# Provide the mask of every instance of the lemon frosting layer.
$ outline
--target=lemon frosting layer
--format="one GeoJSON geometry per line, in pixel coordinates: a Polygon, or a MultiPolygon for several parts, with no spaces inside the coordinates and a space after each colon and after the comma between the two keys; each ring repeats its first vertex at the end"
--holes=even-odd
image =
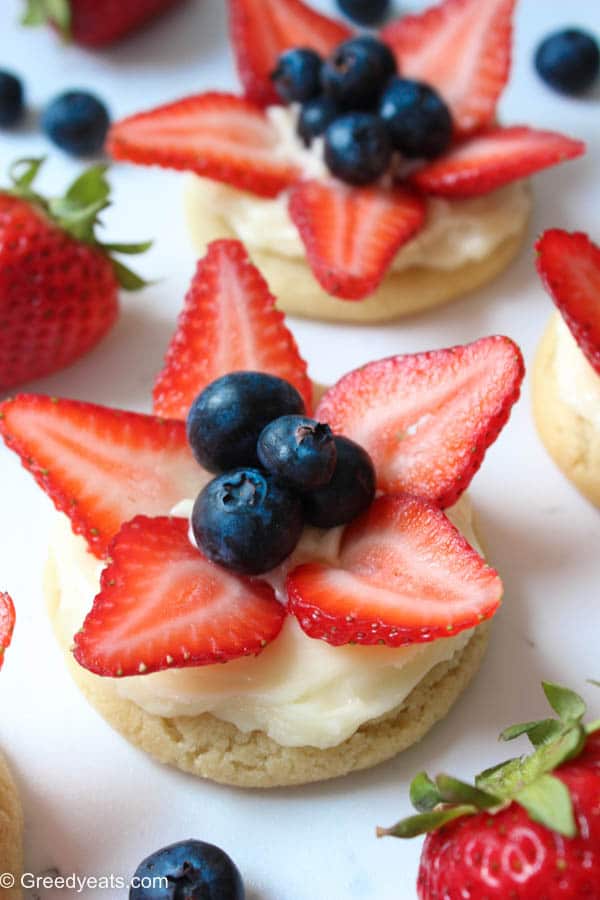
{"type": "Polygon", "coordinates": [[[554,363],[558,389],[561,400],[580,416],[590,422],[595,429],[600,431],[600,377],[589,363],[560,314],[556,311],[553,322],[556,338],[556,345],[554,363]]]}
{"type": "MultiPolygon", "coordinates": [[[[364,723],[396,708],[436,664],[449,661],[466,646],[472,631],[424,644],[401,648],[346,646],[337,648],[305,636],[294,617],[289,616],[279,637],[257,657],[244,658],[218,665],[168,671],[113,680],[115,691],[150,713],[166,717],[193,716],[208,712],[246,732],[262,730],[282,746],[311,746],[323,749],[335,746],[349,737],[364,723]]],[[[51,548],[55,562],[60,598],[55,620],[63,641],[68,647],[88,612],[98,588],[102,564],[87,551],[84,539],[72,533],[68,519],[59,513],[51,548]]],[[[307,528],[297,549],[285,566],[268,577],[281,600],[286,569],[309,558],[336,560],[341,529],[324,532],[307,528]]],[[[448,514],[470,543],[477,548],[469,499],[463,498],[448,514]]],[[[189,511],[189,502],[175,509],[179,515],[189,511]]]]}
{"type": "MultiPolygon", "coordinates": [[[[463,200],[428,198],[426,224],[421,232],[401,248],[392,264],[393,272],[416,266],[451,270],[486,257],[507,239],[521,231],[531,209],[531,198],[526,182],[516,182],[485,196],[463,200]]],[[[201,219],[204,209],[220,216],[233,233],[252,250],[260,250],[295,259],[304,259],[305,251],[298,232],[288,213],[288,195],[285,191],[273,199],[264,199],[229,186],[190,174],[187,180],[188,208],[191,212],[191,226],[193,230],[195,216],[201,219]]],[[[294,109],[273,106],[268,113],[279,135],[279,151],[282,157],[296,163],[305,178],[326,177],[328,173],[322,158],[322,141],[318,138],[308,150],[296,135],[294,109]]]]}

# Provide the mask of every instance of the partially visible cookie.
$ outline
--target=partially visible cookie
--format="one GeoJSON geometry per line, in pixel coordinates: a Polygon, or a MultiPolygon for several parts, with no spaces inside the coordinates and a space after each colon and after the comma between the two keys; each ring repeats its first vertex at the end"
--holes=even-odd
{"type": "Polygon", "coordinates": [[[17,789],[4,758],[0,754],[0,874],[11,874],[15,879],[15,887],[3,887],[0,879],[0,900],[19,900],[22,896],[20,881],[23,863],[22,856],[22,843],[23,815],[17,789]]]}
{"type": "MultiPolygon", "coordinates": [[[[306,261],[247,247],[250,256],[267,280],[279,308],[291,315],[328,321],[373,323],[389,321],[420,312],[446,303],[477,289],[495,278],[508,267],[520,250],[527,235],[528,218],[525,214],[517,232],[503,241],[488,255],[481,259],[447,270],[417,266],[398,272],[390,272],[374,294],[362,301],[350,301],[337,299],[326,293],[317,281],[306,261]]],[[[223,216],[202,201],[202,179],[188,179],[185,195],[186,214],[195,249],[204,256],[208,244],[215,239],[237,237],[223,216]]]]}
{"type": "MultiPolygon", "coordinates": [[[[365,724],[350,738],[334,748],[323,750],[311,747],[289,748],[278,744],[261,731],[246,733],[210,714],[192,717],[165,718],[148,713],[132,702],[117,695],[112,681],[91,674],[76,663],[68,647],[63,646],[71,674],[88,700],[112,726],[132,743],[158,760],[199,776],[239,787],[258,788],[298,785],[340,776],[381,763],[417,742],[440,720],[445,716],[478,670],[487,645],[489,628],[487,624],[479,627],[465,648],[451,660],[433,668],[399,707],[381,718],[365,724]]],[[[45,589],[51,620],[55,620],[59,598],[52,556],[46,570],[45,589]]],[[[56,628],[57,638],[61,639],[60,630],[56,628]]]]}
{"type": "Polygon", "coordinates": [[[600,431],[596,425],[563,401],[558,383],[556,361],[559,321],[558,315],[554,315],[547,326],[538,350],[533,371],[532,395],[534,416],[541,439],[555,462],[564,473],[589,500],[600,507],[600,431]]]}

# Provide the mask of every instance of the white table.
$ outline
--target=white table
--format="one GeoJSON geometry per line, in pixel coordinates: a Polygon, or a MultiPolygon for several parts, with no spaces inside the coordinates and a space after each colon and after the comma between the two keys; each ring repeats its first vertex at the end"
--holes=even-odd
{"type": "MultiPolygon", "coordinates": [[[[214,842],[231,853],[245,876],[250,900],[407,900],[414,897],[420,842],[376,841],[373,826],[391,823],[409,810],[407,789],[411,776],[422,768],[468,776],[507,755],[495,740],[502,725],[546,714],[539,683],[545,677],[580,688],[600,714],[600,692],[586,685],[586,678],[598,677],[600,515],[571,488],[552,463],[533,430],[528,384],[504,434],[489,453],[472,489],[489,554],[505,578],[506,598],[482,672],[451,714],[418,746],[388,764],[356,776],[303,789],[253,793],[214,786],[157,765],[117,736],[82,699],[64,668],[44,613],[40,582],[53,508],[12,454],[0,448],[0,586],[13,594],[19,614],[16,638],[0,680],[0,740],[18,776],[27,817],[27,868],[34,872],[56,866],[64,873],[131,875],[141,858],[169,842],[192,836],[214,842]]],[[[587,230],[600,241],[600,88],[587,100],[566,100],[546,89],[532,70],[532,49],[551,28],[575,22],[600,32],[598,0],[520,0],[513,81],[502,102],[502,120],[560,129],[591,142],[587,158],[536,178],[537,205],[530,237],[520,260],[494,284],[446,308],[404,322],[366,329],[295,321],[291,323],[315,379],[326,383],[371,358],[464,342],[495,332],[507,333],[521,344],[529,365],[551,306],[533,271],[533,238],[545,225],[587,230]]],[[[147,411],[151,389],[195,262],[183,222],[180,175],[123,166],[114,169],[115,206],[105,217],[112,239],[157,238],[153,251],[135,263],[147,277],[162,279],[140,295],[123,297],[123,314],[115,330],[94,352],[68,370],[30,385],[28,389],[147,411]]],[[[38,108],[60,90],[77,85],[94,89],[109,102],[115,118],[207,87],[236,87],[224,24],[223,0],[196,0],[172,15],[161,26],[101,55],[63,47],[45,31],[30,32],[16,27],[19,0],[0,3],[0,63],[24,72],[32,105],[38,108]]],[[[55,192],[79,167],[48,146],[33,124],[12,134],[0,134],[0,171],[16,156],[51,153],[42,182],[55,192]]],[[[88,891],[78,895],[89,900],[115,892],[88,891]]],[[[43,898],[58,900],[69,893],[50,889],[43,898]]]]}

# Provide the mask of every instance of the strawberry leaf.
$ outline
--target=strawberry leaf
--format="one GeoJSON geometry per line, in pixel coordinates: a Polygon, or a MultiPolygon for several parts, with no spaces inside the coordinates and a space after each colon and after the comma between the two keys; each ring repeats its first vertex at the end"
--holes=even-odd
{"type": "Polygon", "coordinates": [[[553,709],[564,723],[580,722],[585,714],[586,710],[586,705],[583,699],[576,693],[559,685],[549,682],[543,682],[542,686],[547,699],[553,709]]]}
{"type": "Polygon", "coordinates": [[[585,741],[586,731],[581,725],[574,725],[550,743],[541,744],[530,756],[511,760],[484,772],[476,779],[477,786],[484,791],[492,793],[504,799],[511,799],[523,789],[536,781],[544,774],[552,772],[560,765],[580,752],[585,741]]]}
{"type": "Polygon", "coordinates": [[[108,169],[108,164],[98,164],[90,167],[86,170],[69,186],[64,199],[78,209],[100,201],[108,202],[110,194],[110,186],[105,175],[108,169]]]}
{"type": "Polygon", "coordinates": [[[390,836],[401,838],[410,838],[436,830],[454,820],[463,816],[478,813],[477,808],[471,805],[460,805],[434,811],[427,812],[409,817],[400,821],[390,828],[386,829],[377,828],[377,837],[390,836]]]}
{"type": "Polygon", "coordinates": [[[130,291],[137,291],[142,289],[149,283],[126,266],[117,260],[111,259],[117,280],[121,288],[130,291]]]}
{"type": "Polygon", "coordinates": [[[71,12],[69,0],[27,0],[27,7],[21,19],[21,24],[28,26],[37,26],[51,22],[57,26],[64,38],[70,38],[71,12]]]}
{"type": "Polygon", "coordinates": [[[563,725],[558,721],[554,719],[547,719],[538,721],[525,723],[517,725],[511,726],[500,733],[500,740],[505,741],[511,741],[523,735],[527,735],[532,745],[536,748],[555,739],[561,735],[564,729],[563,725]]]}
{"type": "Polygon", "coordinates": [[[452,777],[441,774],[436,779],[436,785],[442,802],[456,804],[470,804],[481,810],[488,809],[501,804],[501,800],[477,787],[475,787],[452,777]]]}
{"type": "Polygon", "coordinates": [[[133,255],[143,253],[152,247],[154,241],[150,240],[145,242],[133,243],[103,243],[102,245],[105,250],[122,254],[133,255]]]}
{"type": "Polygon", "coordinates": [[[410,787],[410,799],[413,806],[420,812],[427,812],[432,810],[440,803],[442,799],[438,790],[435,784],[425,772],[420,772],[413,780],[410,787]]]}
{"type": "Polygon", "coordinates": [[[531,819],[556,832],[569,838],[575,837],[577,833],[572,801],[569,791],[565,784],[553,775],[545,774],[525,787],[515,795],[514,800],[526,810],[531,819]]]}

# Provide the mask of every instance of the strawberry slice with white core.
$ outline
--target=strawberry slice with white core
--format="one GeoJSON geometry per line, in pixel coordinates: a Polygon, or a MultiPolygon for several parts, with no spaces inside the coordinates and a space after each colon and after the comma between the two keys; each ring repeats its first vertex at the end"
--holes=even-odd
{"type": "Polygon", "coordinates": [[[494,615],[501,601],[502,585],[499,576],[469,545],[441,510],[424,500],[406,495],[386,495],[376,500],[368,511],[344,532],[338,566],[316,563],[301,565],[288,576],[287,585],[290,612],[296,616],[303,630],[312,638],[322,639],[335,646],[351,643],[396,647],[448,637],[475,626],[494,615]]]}
{"type": "Polygon", "coordinates": [[[210,562],[189,541],[187,520],[169,517],[149,518],[140,516],[123,526],[110,547],[111,562],[101,575],[101,588],[80,632],[75,637],[74,656],[82,666],[99,675],[114,677],[147,674],[165,669],[210,665],[258,653],[279,634],[286,614],[269,584],[239,577],[210,562]]]}
{"type": "Polygon", "coordinates": [[[271,77],[279,57],[285,50],[295,47],[311,48],[326,58],[338,45],[351,36],[352,32],[343,24],[320,14],[300,0],[229,0],[230,32],[238,70],[247,97],[259,105],[265,105],[282,102],[273,88],[271,77]]]}
{"type": "Polygon", "coordinates": [[[443,156],[414,173],[409,180],[419,189],[427,194],[451,198],[467,198],[487,194],[505,185],[532,175],[544,169],[577,157],[585,153],[585,144],[555,132],[534,130],[525,126],[516,126],[507,128],[496,128],[458,145],[443,156]]]}
{"type": "Polygon", "coordinates": [[[524,372],[524,365],[520,349],[507,337],[495,336],[481,339],[471,344],[438,351],[393,357],[371,363],[346,375],[324,395],[315,413],[317,419],[358,443],[370,454],[376,469],[379,488],[385,492],[406,492],[425,497],[443,507],[453,505],[467,487],[481,464],[486,451],[501,431],[519,394],[524,372]]]}
{"type": "Polygon", "coordinates": [[[511,62],[512,20],[516,0],[447,0],[416,15],[404,15],[383,29],[380,37],[394,49],[402,76],[430,84],[437,89],[451,109],[457,133],[467,134],[477,131],[493,122],[499,97],[508,80],[511,62]]]}
{"type": "Polygon", "coordinates": [[[172,169],[187,170],[259,195],[269,197],[275,196],[293,182],[299,173],[295,166],[282,157],[278,148],[279,139],[276,130],[263,111],[245,99],[229,94],[213,92],[189,97],[122,120],[113,125],[109,133],[107,150],[116,159],[146,165],[156,165],[172,169]]]}
{"type": "Polygon", "coordinates": [[[547,290],[558,308],[575,339],[593,368],[600,376],[600,247],[596,245],[584,233],[571,233],[558,229],[545,231],[537,243],[537,269],[547,290]]]}
{"type": "Polygon", "coordinates": [[[400,187],[392,189],[350,187],[335,179],[301,181],[292,187],[289,198],[289,212],[301,235],[313,273],[321,285],[329,294],[347,300],[360,300],[372,293],[380,284],[399,249],[423,227],[426,213],[426,201],[408,189],[400,187]]]}
{"type": "Polygon", "coordinates": [[[219,240],[210,245],[206,256],[199,263],[178,322],[178,326],[167,352],[164,368],[157,378],[154,390],[154,410],[160,415],[184,419],[194,399],[202,390],[219,377],[235,371],[259,371],[278,376],[296,387],[304,399],[307,411],[312,409],[312,385],[292,334],[286,327],[283,314],[275,309],[275,300],[261,274],[250,261],[243,245],[236,240],[219,240]]]}
{"type": "Polygon", "coordinates": [[[8,447],[19,455],[23,464],[53,501],[56,507],[70,518],[73,531],[85,537],[91,551],[101,558],[105,555],[110,541],[122,525],[136,514],[165,515],[182,499],[195,497],[210,477],[195,461],[187,442],[184,423],[130,412],[126,412],[82,402],[35,395],[21,395],[0,404],[0,432],[8,447]]]}
{"type": "Polygon", "coordinates": [[[0,592],[0,670],[4,661],[4,655],[11,643],[15,624],[15,609],[12,599],[8,593],[4,592],[0,592]]]}

